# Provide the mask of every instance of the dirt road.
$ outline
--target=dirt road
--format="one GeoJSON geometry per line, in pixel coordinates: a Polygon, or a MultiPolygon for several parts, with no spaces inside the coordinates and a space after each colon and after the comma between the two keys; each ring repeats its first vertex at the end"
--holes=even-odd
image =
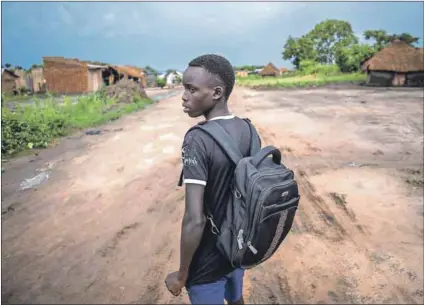
{"type": "MultiPolygon", "coordinates": [[[[256,124],[265,144],[272,144],[282,149],[287,165],[295,169],[301,190],[302,198],[294,229],[276,255],[265,264],[246,273],[245,299],[249,303],[423,303],[423,107],[423,92],[418,90],[328,89],[273,91],[258,92],[236,88],[229,105],[235,114],[249,117],[256,124]]],[[[178,268],[178,245],[184,193],[176,187],[180,169],[180,149],[184,132],[196,122],[182,114],[180,97],[176,96],[158,103],[148,109],[107,125],[99,135],[78,134],[62,141],[57,147],[44,151],[37,156],[24,157],[5,164],[2,181],[2,302],[8,303],[188,303],[186,293],[176,298],[167,292],[163,283],[166,274],[178,268]],[[50,178],[35,189],[19,190],[21,181],[40,172],[48,173],[50,178]]]]}

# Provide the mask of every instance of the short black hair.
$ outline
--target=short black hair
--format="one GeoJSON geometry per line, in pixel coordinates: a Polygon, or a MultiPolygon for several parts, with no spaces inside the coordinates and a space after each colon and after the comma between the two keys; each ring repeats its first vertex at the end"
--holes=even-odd
{"type": "Polygon", "coordinates": [[[235,75],[234,70],[231,64],[227,59],[222,56],[213,54],[206,54],[198,57],[189,62],[189,67],[201,67],[210,73],[219,76],[223,82],[225,86],[225,95],[226,99],[228,99],[233,89],[235,81],[235,75]]]}

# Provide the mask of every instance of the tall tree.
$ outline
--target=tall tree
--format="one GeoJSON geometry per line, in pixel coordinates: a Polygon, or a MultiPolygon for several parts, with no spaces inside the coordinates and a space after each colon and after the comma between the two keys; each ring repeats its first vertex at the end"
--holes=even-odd
{"type": "Polygon", "coordinates": [[[337,62],[337,55],[342,48],[350,46],[357,43],[358,39],[354,34],[350,23],[345,21],[330,19],[321,22],[315,26],[312,30],[299,38],[295,38],[289,36],[284,46],[284,49],[282,53],[283,59],[292,61],[293,64],[298,70],[300,61],[310,60],[325,64],[332,64],[337,62]]]}
{"type": "Polygon", "coordinates": [[[377,51],[381,50],[386,45],[393,39],[392,35],[390,35],[384,30],[368,30],[364,31],[364,38],[367,40],[373,40],[374,42],[374,46],[377,51]]]}
{"type": "Polygon", "coordinates": [[[393,34],[389,34],[384,30],[368,30],[364,31],[364,37],[366,40],[370,40],[374,41],[374,46],[377,51],[381,50],[383,48],[389,43],[395,39],[398,39],[412,46],[419,41],[419,37],[415,37],[409,34],[410,33],[393,34]]]}
{"type": "Polygon", "coordinates": [[[301,61],[304,60],[316,60],[317,56],[317,53],[314,48],[314,44],[312,40],[307,36],[303,36],[299,38],[294,38],[290,35],[284,46],[284,49],[282,53],[283,59],[287,60],[291,60],[292,64],[298,69],[301,61]]]}
{"type": "Polygon", "coordinates": [[[376,50],[373,46],[366,44],[355,44],[348,47],[341,48],[338,52],[337,57],[337,64],[342,72],[355,72],[360,70],[360,63],[364,60],[374,55],[376,50]]]}
{"type": "Polygon", "coordinates": [[[415,37],[411,35],[408,33],[401,33],[403,34],[395,35],[394,36],[394,37],[412,46],[419,41],[419,37],[415,37]]]}
{"type": "Polygon", "coordinates": [[[317,62],[325,64],[331,64],[335,63],[338,51],[342,48],[350,46],[357,43],[358,39],[354,34],[351,26],[349,22],[340,20],[330,19],[318,23],[306,36],[311,38],[318,54],[317,62]]]}
{"type": "Polygon", "coordinates": [[[146,66],[144,69],[148,72],[156,76],[158,75],[157,69],[156,71],[154,68],[153,68],[149,66],[146,66]]]}

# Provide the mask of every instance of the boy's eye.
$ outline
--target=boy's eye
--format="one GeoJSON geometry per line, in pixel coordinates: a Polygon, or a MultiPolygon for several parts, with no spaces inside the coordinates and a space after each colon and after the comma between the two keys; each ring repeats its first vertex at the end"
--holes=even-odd
{"type": "Polygon", "coordinates": [[[195,89],[191,87],[190,86],[189,91],[192,93],[196,92],[195,91],[195,89]]]}

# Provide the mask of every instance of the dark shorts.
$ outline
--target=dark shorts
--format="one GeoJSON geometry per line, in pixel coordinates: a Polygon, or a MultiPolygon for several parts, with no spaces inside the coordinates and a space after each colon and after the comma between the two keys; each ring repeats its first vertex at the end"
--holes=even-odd
{"type": "Polygon", "coordinates": [[[188,294],[191,304],[224,304],[224,298],[229,302],[234,302],[240,300],[242,296],[244,269],[235,269],[235,270],[215,282],[205,284],[195,285],[187,287],[188,294]]]}

